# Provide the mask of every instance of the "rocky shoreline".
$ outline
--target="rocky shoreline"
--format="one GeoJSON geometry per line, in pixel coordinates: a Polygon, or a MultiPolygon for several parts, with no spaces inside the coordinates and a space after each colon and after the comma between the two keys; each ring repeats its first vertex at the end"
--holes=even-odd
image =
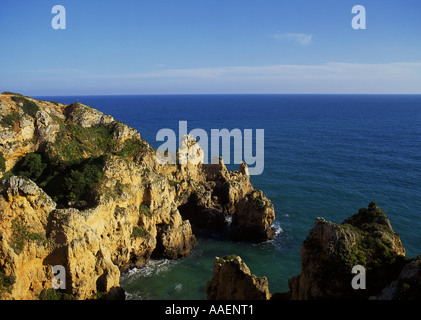
{"type": "MultiPolygon", "coordinates": [[[[152,258],[176,259],[189,255],[196,241],[192,226],[216,231],[224,228],[231,215],[230,238],[234,241],[263,242],[274,238],[275,209],[271,201],[251,184],[247,166],[244,162],[236,171],[228,171],[221,158],[217,164],[158,164],[155,151],[136,130],[89,106],[78,103],[67,105],[55,102],[40,101],[14,93],[0,94],[0,299],[30,300],[47,299],[125,299],[124,291],[120,286],[120,275],[131,268],[141,268],[152,258]],[[63,267],[66,286],[58,290],[52,289],[55,277],[52,269],[57,266],[63,267]]],[[[340,224],[317,218],[301,248],[301,273],[288,281],[290,291],[270,294],[267,277],[255,277],[241,258],[235,255],[215,259],[213,277],[206,285],[209,300],[263,300],[386,299],[421,299],[421,257],[410,259],[385,213],[373,202],[340,224]],[[351,285],[354,276],[352,269],[357,264],[366,269],[367,289],[355,290],[351,285]]],[[[185,136],[175,157],[190,151],[200,153],[200,147],[193,137],[185,136]]]]}
{"type": "MultiPolygon", "coordinates": [[[[226,224],[226,216],[233,215],[232,239],[259,242],[273,238],[274,234],[271,225],[275,218],[274,207],[261,191],[255,190],[250,182],[247,166],[243,163],[237,171],[229,172],[221,159],[218,164],[159,164],[156,159],[156,151],[143,140],[137,131],[89,106],[78,103],[67,105],[54,102],[40,101],[14,93],[0,94],[0,211],[0,299],[72,299],[123,298],[124,293],[119,283],[121,273],[130,268],[144,266],[151,257],[175,259],[188,255],[196,242],[191,223],[204,228],[217,229],[226,224]],[[63,266],[65,271],[65,289],[52,290],[53,266],[63,266]]],[[[192,136],[185,136],[177,155],[198,147],[192,136]]]]}
{"type": "Polygon", "coordinates": [[[326,221],[322,218],[316,218],[315,225],[310,231],[302,246],[301,253],[301,273],[288,281],[289,291],[270,294],[268,281],[266,277],[258,278],[252,274],[242,259],[234,255],[215,259],[213,277],[207,284],[207,291],[208,299],[233,300],[373,300],[421,300],[421,255],[415,258],[407,257],[398,234],[394,232],[387,216],[373,201],[367,208],[361,208],[359,212],[339,224],[326,221]],[[364,288],[352,287],[353,278],[359,273],[353,273],[353,266],[362,266],[365,270],[365,281],[364,288]]]}

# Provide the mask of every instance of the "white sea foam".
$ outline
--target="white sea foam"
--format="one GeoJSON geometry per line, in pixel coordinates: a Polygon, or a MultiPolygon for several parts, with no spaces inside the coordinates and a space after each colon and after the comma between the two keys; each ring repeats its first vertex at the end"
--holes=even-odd
{"type": "Polygon", "coordinates": [[[279,221],[275,220],[272,225],[273,228],[275,228],[275,237],[283,233],[283,230],[279,221]]]}
{"type": "Polygon", "coordinates": [[[150,259],[144,267],[140,268],[134,268],[126,272],[122,277],[127,283],[129,283],[134,280],[140,277],[149,277],[166,272],[168,272],[173,264],[178,262],[175,260],[162,259],[158,260],[150,259]]]}

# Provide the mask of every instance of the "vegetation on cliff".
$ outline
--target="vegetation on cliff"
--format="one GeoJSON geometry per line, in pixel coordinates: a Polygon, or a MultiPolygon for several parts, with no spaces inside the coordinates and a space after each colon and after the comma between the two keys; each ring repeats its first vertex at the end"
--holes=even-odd
{"type": "MultiPolygon", "coordinates": [[[[64,108],[62,112],[68,117],[61,117],[55,113],[47,111],[53,122],[58,125],[58,130],[55,134],[54,138],[39,146],[35,152],[28,153],[21,156],[10,171],[4,174],[4,178],[16,175],[28,178],[35,182],[61,206],[74,206],[79,207],[95,205],[95,189],[103,179],[103,167],[105,156],[115,155],[131,161],[138,155],[153,150],[145,141],[136,137],[121,141],[115,138],[116,132],[122,128],[123,124],[117,122],[107,123],[96,123],[91,126],[83,126],[72,121],[75,118],[80,120],[83,114],[80,110],[84,110],[85,106],[78,104],[79,109],[73,107],[73,111],[78,113],[75,117],[64,108]]],[[[22,96],[7,92],[12,95],[11,100],[15,102],[22,112],[35,118],[40,108],[37,103],[22,96]]],[[[0,118],[0,125],[14,128],[21,117],[19,111],[14,111],[0,118]]],[[[0,150],[0,172],[6,172],[6,159],[0,150]]],[[[57,107],[57,103],[52,103],[57,107]]]]}
{"type": "Polygon", "coordinates": [[[47,242],[45,235],[28,230],[28,227],[19,219],[15,218],[15,219],[11,221],[11,229],[12,233],[11,242],[11,246],[16,254],[20,254],[24,248],[27,242],[34,241],[38,242],[38,244],[45,246],[47,242]]]}
{"type": "Polygon", "coordinates": [[[5,160],[4,156],[2,152],[0,152],[0,171],[1,173],[5,171],[6,169],[6,158],[5,160]]]}
{"type": "Polygon", "coordinates": [[[387,216],[373,201],[367,208],[363,208],[357,213],[339,224],[326,221],[322,218],[317,218],[315,226],[310,232],[303,244],[301,251],[301,274],[289,280],[289,285],[292,299],[366,299],[376,295],[392,281],[396,279],[402,269],[410,260],[405,254],[405,250],[400,240],[399,235],[394,232],[387,216]],[[366,281],[366,290],[355,290],[351,285],[352,280],[355,275],[352,271],[353,267],[358,265],[365,267],[366,281]]]}
{"type": "Polygon", "coordinates": [[[117,148],[118,142],[112,139],[110,128],[106,125],[99,125],[91,127],[84,127],[71,123],[64,123],[60,120],[57,121],[60,123],[60,130],[57,135],[55,142],[48,146],[48,154],[52,157],[56,157],[66,163],[72,163],[88,157],[97,157],[101,155],[117,148]]]}
{"type": "MultiPolygon", "coordinates": [[[[241,203],[244,208],[254,206],[248,212],[255,217],[255,228],[239,216],[237,227],[243,230],[263,230],[258,241],[266,241],[270,236],[270,225],[274,217],[273,206],[261,207],[262,203],[242,202],[253,190],[245,164],[237,171],[229,172],[222,161],[218,165],[188,164],[159,165],[153,148],[141,138],[139,132],[89,106],[78,103],[67,105],[55,102],[40,101],[7,91],[0,98],[0,206],[2,217],[0,221],[0,299],[83,299],[125,297],[119,286],[120,272],[132,267],[142,267],[152,257],[175,259],[189,254],[196,241],[190,221],[205,228],[226,225],[226,214],[243,215],[236,209],[241,203]],[[64,291],[54,291],[51,287],[53,265],[65,267],[67,287],[64,291]]],[[[182,146],[200,151],[196,142],[186,137],[182,146]]],[[[262,194],[259,199],[271,203],[262,194]]]]}
{"type": "MultiPolygon", "coordinates": [[[[271,224],[275,219],[273,203],[259,190],[255,190],[250,182],[246,165],[242,163],[238,171],[228,172],[221,158],[219,164],[204,165],[180,164],[161,166],[157,164],[153,150],[136,130],[88,106],[78,103],[66,105],[55,102],[39,101],[6,91],[0,99],[0,299],[91,299],[125,297],[119,285],[120,272],[132,267],[142,267],[153,256],[175,259],[189,254],[196,241],[190,223],[203,228],[218,229],[227,224],[226,215],[233,215],[231,226],[231,239],[258,242],[273,238],[274,234],[271,224]],[[60,291],[52,290],[52,265],[63,265],[66,271],[67,289],[60,291]]],[[[274,294],[271,298],[312,299],[366,299],[370,297],[381,299],[420,299],[421,259],[410,259],[405,256],[405,250],[385,213],[373,202],[341,223],[331,223],[319,217],[303,244],[301,252],[302,263],[301,274],[289,280],[290,292],[283,294],[274,294]],[[350,270],[356,265],[365,266],[367,274],[367,290],[354,291],[350,286],[353,275],[350,270]]],[[[234,255],[215,259],[214,279],[207,285],[209,298],[228,298],[269,299],[271,296],[267,288],[267,279],[254,277],[240,257],[234,255]]],[[[197,148],[197,144],[187,138],[184,145],[197,148]]]]}
{"type": "Polygon", "coordinates": [[[251,281],[249,271],[244,262],[239,256],[233,255],[222,258],[215,258],[212,280],[207,283],[208,299],[260,299],[285,300],[336,300],[340,299],[375,300],[421,300],[421,255],[413,259],[407,257],[398,235],[394,232],[387,215],[372,201],[367,208],[362,208],[355,214],[341,223],[335,223],[329,222],[322,218],[316,218],[315,228],[311,229],[301,249],[301,274],[290,279],[288,283],[290,288],[288,292],[270,294],[267,288],[267,281],[263,281],[263,287],[251,281]],[[364,289],[353,288],[352,283],[356,274],[352,272],[353,267],[358,265],[364,267],[364,289]],[[259,292],[267,291],[267,295],[253,294],[259,292]]]}
{"type": "Polygon", "coordinates": [[[18,95],[19,96],[13,96],[12,99],[14,101],[20,106],[23,112],[34,118],[36,117],[36,113],[40,110],[38,105],[35,102],[28,99],[22,96],[18,95]]]}
{"type": "Polygon", "coordinates": [[[0,122],[0,125],[10,127],[8,128],[13,128],[17,122],[20,116],[19,115],[17,112],[15,112],[7,115],[3,116],[0,122]]]}
{"type": "Polygon", "coordinates": [[[358,265],[365,266],[367,277],[367,295],[373,295],[390,283],[391,279],[395,279],[404,266],[410,260],[405,255],[405,251],[400,242],[399,237],[393,230],[389,220],[385,213],[372,201],[368,207],[360,209],[358,213],[347,219],[341,224],[337,226],[339,238],[338,248],[342,248],[338,253],[338,259],[336,263],[331,265],[332,272],[345,269],[337,267],[338,264],[345,266],[350,270],[353,266],[358,265]],[[347,236],[351,234],[355,235],[354,243],[349,247],[346,242],[348,241],[347,236]]]}
{"type": "Polygon", "coordinates": [[[54,201],[63,206],[74,205],[84,203],[93,202],[93,190],[99,184],[103,177],[103,172],[104,156],[73,160],[72,162],[65,162],[61,160],[47,158],[45,154],[34,153],[30,153],[20,159],[8,175],[23,176],[37,183],[54,201]]]}
{"type": "Polygon", "coordinates": [[[0,291],[11,293],[11,287],[14,283],[15,281],[15,277],[12,275],[7,276],[2,272],[0,270],[0,291]]]}

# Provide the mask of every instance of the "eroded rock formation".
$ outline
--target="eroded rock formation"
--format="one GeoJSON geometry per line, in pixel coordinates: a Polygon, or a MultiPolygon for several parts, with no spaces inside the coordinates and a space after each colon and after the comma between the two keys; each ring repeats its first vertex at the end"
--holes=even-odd
{"type": "MultiPolygon", "coordinates": [[[[251,202],[244,202],[244,198],[255,193],[245,164],[240,165],[239,171],[229,172],[220,159],[219,164],[205,165],[200,161],[183,163],[162,164],[157,161],[156,153],[136,130],[89,106],[77,102],[68,106],[60,103],[40,101],[16,94],[1,94],[0,99],[0,299],[33,299],[54,297],[84,299],[125,297],[119,285],[120,273],[128,268],[144,266],[151,257],[176,259],[189,254],[196,241],[191,225],[217,229],[226,224],[226,216],[232,214],[236,216],[240,226],[251,227],[246,219],[264,213],[255,220],[260,224],[255,228],[267,231],[274,215],[258,211],[251,202]],[[52,267],[56,265],[64,266],[66,278],[66,288],[58,293],[51,290],[53,276],[52,267]]],[[[203,158],[200,147],[190,135],[184,139],[177,155],[187,154],[197,159],[203,158]]],[[[260,191],[259,197],[269,202],[260,191]]],[[[264,240],[263,231],[258,240],[264,240]]]]}
{"type": "Polygon", "coordinates": [[[394,232],[386,214],[372,202],[368,207],[360,209],[358,213],[347,219],[343,223],[339,224],[326,221],[322,218],[317,218],[314,228],[310,230],[309,234],[303,244],[301,251],[301,274],[289,280],[289,286],[291,290],[291,298],[300,300],[317,299],[365,299],[377,293],[397,277],[400,271],[407,261],[404,248],[398,235],[394,232]],[[351,284],[353,277],[352,268],[358,264],[366,268],[367,290],[354,290],[351,284]]]}
{"type": "MultiPolygon", "coordinates": [[[[267,294],[271,300],[336,300],[340,299],[377,300],[419,300],[421,296],[421,256],[414,259],[408,258],[405,254],[405,250],[398,235],[394,232],[387,216],[373,201],[367,208],[361,208],[358,213],[345,220],[340,224],[329,222],[322,218],[316,218],[315,226],[310,231],[302,246],[301,253],[301,274],[290,279],[288,283],[290,289],[288,292],[267,294]],[[352,285],[353,279],[356,275],[352,270],[354,266],[362,266],[365,270],[365,289],[355,289],[352,285]]],[[[212,281],[207,282],[208,299],[261,299],[267,285],[266,279],[256,282],[244,266],[244,262],[236,256],[222,259],[216,257],[212,281]]]]}
{"type": "Polygon", "coordinates": [[[275,218],[274,207],[270,200],[266,198],[262,191],[258,190],[254,190],[241,199],[236,207],[236,210],[233,216],[231,227],[231,239],[236,240],[251,240],[255,242],[261,242],[266,241],[269,239],[273,239],[275,232],[274,228],[271,226],[275,218]]]}
{"type": "Polygon", "coordinates": [[[268,281],[266,277],[257,277],[250,272],[250,270],[242,259],[238,256],[233,255],[222,258],[216,257],[214,262],[213,275],[212,280],[207,283],[207,296],[208,300],[268,300],[271,296],[268,285],[268,281]]]}

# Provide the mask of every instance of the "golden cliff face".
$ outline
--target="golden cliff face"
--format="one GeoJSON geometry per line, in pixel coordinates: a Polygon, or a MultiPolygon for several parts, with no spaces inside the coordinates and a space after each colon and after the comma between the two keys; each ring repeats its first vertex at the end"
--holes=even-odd
{"type": "Polygon", "coordinates": [[[119,285],[120,273],[128,268],[141,267],[153,256],[175,259],[189,254],[195,243],[190,221],[203,222],[204,227],[209,227],[209,212],[224,224],[226,214],[243,214],[236,209],[240,203],[245,212],[250,212],[265,229],[272,221],[272,215],[263,210],[249,209],[243,199],[254,191],[249,179],[246,165],[240,166],[240,171],[228,172],[222,161],[217,165],[159,165],[155,158],[155,151],[142,139],[137,131],[88,106],[78,103],[68,106],[59,103],[40,101],[18,95],[2,94],[0,98],[0,158],[5,163],[0,169],[0,263],[0,299],[35,299],[52,292],[54,274],[53,266],[64,266],[66,288],[59,291],[67,297],[79,299],[92,299],[99,296],[113,298],[122,296],[119,285]],[[190,217],[184,207],[192,204],[197,207],[194,217],[190,217]]]}
{"type": "Polygon", "coordinates": [[[31,181],[17,177],[13,177],[0,184],[1,193],[0,198],[0,209],[1,213],[0,228],[0,271],[5,276],[15,278],[12,288],[0,291],[1,298],[26,299],[31,299],[43,289],[43,283],[50,282],[52,277],[51,267],[44,265],[44,260],[49,254],[49,243],[46,234],[49,214],[55,209],[55,203],[31,181]]]}

